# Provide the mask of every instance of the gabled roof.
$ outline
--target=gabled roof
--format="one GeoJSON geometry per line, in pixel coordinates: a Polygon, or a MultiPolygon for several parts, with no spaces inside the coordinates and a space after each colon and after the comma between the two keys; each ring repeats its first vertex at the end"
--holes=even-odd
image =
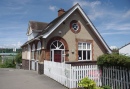
{"type": "Polygon", "coordinates": [[[127,44],[126,44],[119,49],[119,50],[129,45],[130,45],[130,43],[129,43],[127,44]]]}
{"type": "MultiPolygon", "coordinates": [[[[49,23],[41,22],[33,21],[29,21],[29,27],[31,27],[31,28],[34,32],[38,32],[43,30],[48,24],[49,23]]],[[[28,34],[29,30],[29,28],[27,32],[28,34]]]]}
{"type": "Polygon", "coordinates": [[[46,26],[46,28],[41,32],[43,33],[40,33],[38,37],[41,36],[44,38],[47,38],[60,24],[64,22],[62,21],[65,21],[74,11],[78,9],[81,14],[91,27],[92,29],[95,33],[99,39],[103,44],[106,49],[107,49],[110,54],[111,52],[111,50],[102,37],[93,24],[83,10],[78,3],[75,5],[67,11],[62,15],[55,19],[46,26]]]}

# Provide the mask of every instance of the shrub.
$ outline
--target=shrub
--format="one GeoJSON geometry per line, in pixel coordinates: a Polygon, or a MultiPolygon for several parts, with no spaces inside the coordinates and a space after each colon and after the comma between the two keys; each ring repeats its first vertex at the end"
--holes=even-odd
{"type": "Polygon", "coordinates": [[[130,68],[130,57],[124,55],[118,54],[106,54],[99,56],[97,60],[97,64],[100,66],[107,66],[105,67],[114,66],[120,66],[128,68],[130,68]]]}
{"type": "Polygon", "coordinates": [[[102,86],[103,89],[113,89],[109,86],[102,86]]]}
{"type": "Polygon", "coordinates": [[[96,83],[92,80],[87,77],[86,77],[82,79],[78,85],[80,87],[84,87],[86,89],[96,89],[96,83]]]}
{"type": "Polygon", "coordinates": [[[4,60],[3,64],[0,65],[0,68],[15,68],[15,65],[14,60],[9,59],[11,60],[7,59],[5,60],[4,60]]]}
{"type": "Polygon", "coordinates": [[[22,63],[22,53],[18,53],[15,58],[15,62],[20,63],[22,63]]]}

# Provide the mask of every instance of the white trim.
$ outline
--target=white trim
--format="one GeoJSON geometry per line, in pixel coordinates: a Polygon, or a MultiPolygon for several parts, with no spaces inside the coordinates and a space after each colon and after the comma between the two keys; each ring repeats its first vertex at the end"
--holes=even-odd
{"type": "Polygon", "coordinates": [[[96,29],[90,21],[88,17],[86,15],[78,4],[70,11],[69,12],[69,13],[64,16],[52,29],[51,27],[51,31],[50,29],[47,33],[43,34],[43,38],[47,38],[60,24],[71,14],[77,9],[79,9],[79,10],[84,17],[88,22],[92,28],[99,38],[109,52],[109,53],[113,53],[111,51],[105,42],[99,34],[96,29]]]}
{"type": "Polygon", "coordinates": [[[35,44],[33,44],[32,49],[32,51],[35,51],[35,44]]]}
{"type": "Polygon", "coordinates": [[[32,59],[33,62],[35,59],[32,59]]]}
{"type": "Polygon", "coordinates": [[[41,50],[41,42],[39,41],[37,45],[37,50],[41,50]]]}
{"type": "Polygon", "coordinates": [[[83,59],[79,60],[79,56],[78,58],[78,61],[86,61],[91,61],[92,59],[92,43],[86,42],[80,42],[79,41],[78,46],[79,48],[79,43],[81,43],[81,46],[82,48],[79,49],[78,47],[78,51],[81,51],[82,53],[81,58],[83,59]],[[86,58],[85,60],[83,58],[83,51],[86,51],[86,58]],[[90,51],[90,59],[87,58],[88,57],[87,52],[88,51],[90,51]],[[86,47],[84,50],[83,45],[85,43],[86,45],[86,47]],[[87,48],[88,46],[89,43],[90,45],[90,49],[87,48]]]}

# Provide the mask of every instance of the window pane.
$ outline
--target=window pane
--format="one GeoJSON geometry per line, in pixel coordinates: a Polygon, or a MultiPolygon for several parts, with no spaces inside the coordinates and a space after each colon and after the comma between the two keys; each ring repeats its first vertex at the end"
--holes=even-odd
{"type": "Polygon", "coordinates": [[[82,49],[82,43],[78,43],[78,49],[82,49]]]}
{"type": "Polygon", "coordinates": [[[86,60],[86,51],[83,51],[83,60],[86,60]]]}
{"type": "Polygon", "coordinates": [[[90,55],[91,55],[90,51],[87,51],[87,59],[90,60],[90,55]]]}
{"type": "Polygon", "coordinates": [[[63,44],[60,48],[60,49],[64,49],[64,48],[63,44]]]}
{"type": "Polygon", "coordinates": [[[83,43],[83,49],[86,49],[86,43],[83,43]]]}
{"type": "Polygon", "coordinates": [[[52,60],[52,50],[51,52],[51,62],[52,60]]]}
{"type": "Polygon", "coordinates": [[[82,51],[78,51],[78,59],[81,60],[82,60],[82,51]]]}
{"type": "Polygon", "coordinates": [[[53,43],[51,46],[51,49],[55,49],[55,47],[53,43]]]}
{"type": "Polygon", "coordinates": [[[87,49],[90,49],[90,43],[87,43],[87,49]]]}
{"type": "Polygon", "coordinates": [[[57,42],[56,40],[53,44],[57,47],[57,42]]]}
{"type": "Polygon", "coordinates": [[[58,42],[58,47],[60,47],[62,43],[59,41],[58,42]]]}

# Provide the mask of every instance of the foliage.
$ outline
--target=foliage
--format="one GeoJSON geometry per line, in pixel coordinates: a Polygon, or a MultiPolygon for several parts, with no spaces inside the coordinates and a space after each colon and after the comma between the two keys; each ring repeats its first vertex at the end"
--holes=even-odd
{"type": "Polygon", "coordinates": [[[15,65],[14,60],[10,59],[7,59],[5,60],[4,61],[1,65],[0,63],[0,68],[15,68],[15,65]]]}
{"type": "Polygon", "coordinates": [[[98,89],[96,87],[96,83],[92,80],[87,77],[86,77],[82,79],[78,85],[80,87],[84,87],[86,89],[98,89]]]}
{"type": "MultiPolygon", "coordinates": [[[[13,48],[2,48],[1,50],[0,48],[0,53],[14,53],[13,50],[13,48]]],[[[20,49],[19,47],[17,50],[16,48],[16,53],[18,53],[22,51],[21,47],[20,49]]]]}
{"type": "Polygon", "coordinates": [[[113,52],[111,53],[115,53],[119,54],[119,49],[117,48],[115,48],[111,50],[113,52]]]}
{"type": "Polygon", "coordinates": [[[113,89],[109,86],[102,86],[103,89],[113,89]]]}
{"type": "Polygon", "coordinates": [[[87,77],[83,78],[80,82],[81,83],[78,83],[79,88],[80,87],[83,87],[85,89],[113,89],[109,86],[107,86],[97,87],[95,81],[90,79],[87,77]]]}
{"type": "Polygon", "coordinates": [[[20,63],[22,63],[22,53],[18,53],[15,58],[15,62],[20,63]]]}
{"type": "Polygon", "coordinates": [[[123,67],[130,68],[130,57],[123,55],[114,53],[112,54],[106,54],[99,56],[97,60],[97,64],[100,66],[104,66],[108,67],[111,66],[119,66],[123,67]]]}

